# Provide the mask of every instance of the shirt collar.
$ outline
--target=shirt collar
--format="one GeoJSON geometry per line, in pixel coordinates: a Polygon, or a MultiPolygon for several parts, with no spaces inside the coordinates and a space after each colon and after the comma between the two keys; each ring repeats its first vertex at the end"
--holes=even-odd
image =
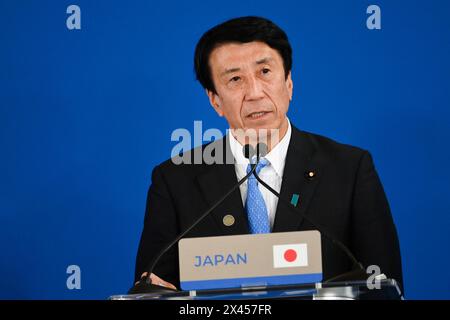
{"type": "Polygon", "coordinates": [[[283,176],[284,169],[286,156],[290,141],[292,131],[289,119],[288,119],[288,128],[286,133],[279,143],[268,153],[265,157],[269,162],[272,166],[279,177],[283,176]]]}
{"type": "MultiPolygon", "coordinates": [[[[264,158],[268,160],[270,164],[273,168],[278,176],[282,177],[284,169],[286,156],[290,141],[292,131],[290,122],[287,117],[288,124],[288,128],[286,133],[280,141],[264,158]]],[[[231,151],[235,160],[235,164],[237,169],[238,179],[243,178],[246,174],[246,169],[249,163],[249,159],[245,158],[243,154],[243,147],[235,137],[234,137],[229,130],[228,137],[231,151]]]]}

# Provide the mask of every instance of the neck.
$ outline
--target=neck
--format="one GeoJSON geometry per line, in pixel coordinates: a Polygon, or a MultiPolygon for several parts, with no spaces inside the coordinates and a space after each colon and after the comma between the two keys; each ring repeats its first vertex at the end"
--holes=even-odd
{"type": "Polygon", "coordinates": [[[254,146],[260,142],[264,142],[267,146],[269,152],[283,139],[287,132],[288,128],[288,121],[286,117],[285,117],[280,127],[276,129],[230,129],[231,133],[234,137],[241,145],[250,144],[254,146]]]}

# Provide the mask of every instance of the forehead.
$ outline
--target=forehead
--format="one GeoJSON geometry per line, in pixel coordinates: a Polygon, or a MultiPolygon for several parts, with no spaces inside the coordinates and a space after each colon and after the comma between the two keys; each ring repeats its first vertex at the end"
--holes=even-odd
{"type": "Polygon", "coordinates": [[[256,61],[267,58],[271,58],[276,63],[282,62],[282,59],[278,52],[262,42],[251,42],[247,43],[230,43],[222,44],[212,50],[209,60],[210,65],[213,70],[222,69],[233,67],[239,67],[243,64],[255,63],[256,61]]]}

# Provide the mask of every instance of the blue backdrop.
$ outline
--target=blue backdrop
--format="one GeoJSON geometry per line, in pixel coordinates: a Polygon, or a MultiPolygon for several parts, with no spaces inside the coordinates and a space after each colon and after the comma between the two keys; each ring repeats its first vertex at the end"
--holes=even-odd
{"type": "Polygon", "coordinates": [[[229,18],[245,15],[260,15],[271,19],[287,31],[294,50],[294,99],[289,112],[290,120],[300,128],[368,149],[372,153],[387,194],[400,237],[407,299],[450,298],[450,263],[448,247],[450,240],[450,153],[449,149],[450,65],[450,1],[432,1],[312,1],[232,0],[211,2],[201,1],[37,1],[0,0],[0,241],[1,245],[0,298],[27,299],[54,299],[107,298],[110,294],[125,293],[132,283],[135,257],[143,220],[146,196],[152,168],[169,157],[175,143],[169,138],[175,128],[194,129],[194,120],[203,120],[203,128],[228,128],[223,119],[217,117],[193,73],[193,52],[197,39],[210,27],[229,18]],[[81,7],[81,30],[68,30],[66,9],[71,3],[81,7]],[[366,28],[367,7],[372,4],[381,7],[381,31],[366,28]],[[78,265],[81,270],[81,290],[69,290],[66,285],[68,265],[78,265]]]}

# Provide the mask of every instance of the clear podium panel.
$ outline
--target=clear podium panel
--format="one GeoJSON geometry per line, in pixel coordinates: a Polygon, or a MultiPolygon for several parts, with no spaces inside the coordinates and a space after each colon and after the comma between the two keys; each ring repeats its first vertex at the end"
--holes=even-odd
{"type": "Polygon", "coordinates": [[[156,293],[148,294],[114,295],[109,298],[111,300],[243,300],[272,299],[295,300],[398,300],[403,299],[402,294],[396,281],[392,279],[384,279],[375,284],[369,284],[365,281],[355,281],[292,285],[249,287],[231,289],[211,290],[182,291],[160,294],[156,293]]]}

